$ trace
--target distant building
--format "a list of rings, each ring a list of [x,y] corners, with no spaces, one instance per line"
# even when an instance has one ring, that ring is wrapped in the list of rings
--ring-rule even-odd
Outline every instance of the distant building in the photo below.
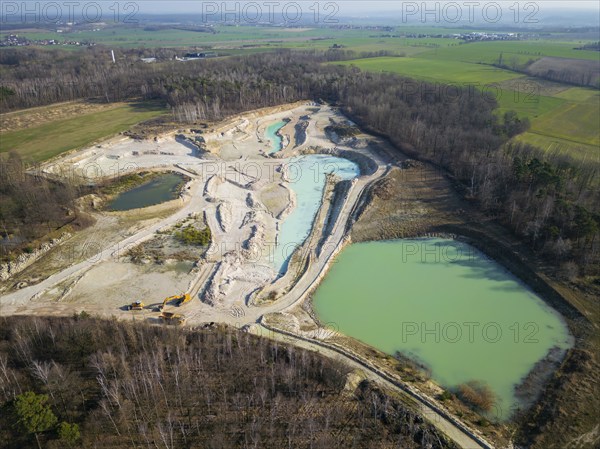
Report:
[[[202,59],[216,57],[218,53],[214,52],[198,52],[194,53],[186,53],[183,60]]]

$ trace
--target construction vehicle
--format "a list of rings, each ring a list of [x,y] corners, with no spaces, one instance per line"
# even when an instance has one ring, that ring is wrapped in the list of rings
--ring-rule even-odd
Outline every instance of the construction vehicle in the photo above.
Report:
[[[157,311],[162,312],[167,303],[171,301],[176,301],[176,306],[179,306],[191,300],[191,296],[189,294],[185,293],[186,294],[175,295],[168,297],[164,299],[163,303],[158,306]]]
[[[187,293],[185,293],[179,297],[176,303],[176,307],[177,305],[178,307],[190,301],[191,299],[191,295]]]
[[[168,324],[181,325],[185,322],[185,317],[179,314],[177,314],[170,312],[163,312],[159,315],[159,319],[163,320],[164,322]]]
[[[143,302],[139,301],[135,301],[128,306],[128,310],[143,310],[143,309],[145,306]]]

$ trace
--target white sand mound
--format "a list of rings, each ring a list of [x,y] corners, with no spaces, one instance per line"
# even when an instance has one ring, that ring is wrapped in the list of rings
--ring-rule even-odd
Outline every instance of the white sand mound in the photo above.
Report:
[[[288,194],[288,198],[289,198],[287,206],[283,210],[276,218],[281,221],[285,220],[290,213],[296,208],[297,202],[297,198],[295,192],[291,189],[285,184],[281,182],[280,186],[287,190]]]
[[[217,207],[217,221],[220,227],[223,232],[227,232],[230,228],[232,220],[232,207],[230,202],[222,201]]]

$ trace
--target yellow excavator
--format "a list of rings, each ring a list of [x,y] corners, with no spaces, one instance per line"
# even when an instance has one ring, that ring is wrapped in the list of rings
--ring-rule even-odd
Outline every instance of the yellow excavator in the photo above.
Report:
[[[169,312],[164,312],[164,311],[159,315],[159,319],[163,320],[164,322],[168,324],[181,325],[185,322],[185,319],[182,315]]]
[[[130,310],[143,310],[143,309],[145,306],[143,302],[139,301],[136,301],[132,303],[128,306],[129,311]]]
[[[176,301],[175,305],[180,306],[187,302],[191,300],[191,296],[187,293],[183,293],[185,294],[175,295],[165,298],[163,302],[158,306],[157,311],[162,312],[167,303],[171,301]]]
[[[180,295],[176,303],[176,307],[177,305],[178,307],[190,301],[191,299],[191,295],[187,293]]]

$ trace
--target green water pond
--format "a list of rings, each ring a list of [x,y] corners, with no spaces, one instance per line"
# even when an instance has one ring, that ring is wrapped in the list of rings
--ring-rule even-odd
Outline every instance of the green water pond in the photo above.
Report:
[[[466,381],[477,380],[486,383],[496,395],[495,417],[501,420],[508,418],[513,410],[524,405],[515,392],[515,388],[540,359],[544,358],[553,347],[555,351],[564,351],[574,343],[561,316],[507,270],[466,243],[443,239],[415,239],[353,244],[343,250],[313,297],[313,305],[320,320],[343,333],[392,355],[399,352],[421,363],[431,371],[432,378],[445,387],[451,389]]]
[[[121,193],[114,198],[107,206],[108,209],[114,211],[124,211],[156,205],[177,198],[179,189],[184,181],[182,176],[175,173],[164,173],[134,188]]]

